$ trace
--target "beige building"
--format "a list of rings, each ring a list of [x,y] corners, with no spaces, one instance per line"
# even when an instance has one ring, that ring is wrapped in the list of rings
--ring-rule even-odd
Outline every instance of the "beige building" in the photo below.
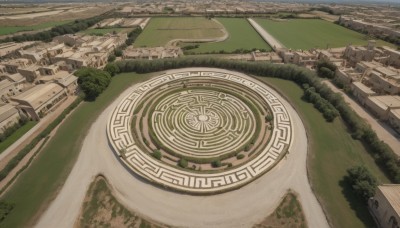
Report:
[[[63,87],[58,84],[54,83],[50,83],[48,84],[39,84],[20,94],[11,98],[11,100],[18,103],[17,108],[21,110],[25,114],[35,120],[38,120],[44,116],[53,109],[60,103],[67,98],[67,91]]]
[[[0,133],[4,132],[5,129],[13,125],[19,121],[20,117],[18,110],[12,105],[10,104],[1,104],[0,107]]]
[[[400,132],[399,125],[400,127],[399,109],[400,111],[400,96],[391,96],[387,95],[389,96],[372,96],[368,97],[365,101],[365,106],[377,117],[381,120],[383,121],[387,121],[397,132]]]
[[[155,59],[172,58],[176,58],[182,55],[182,51],[180,47],[156,47],[154,48],[128,48],[124,51],[123,55],[123,59],[150,59],[148,60]]]
[[[374,91],[365,85],[360,82],[354,82],[351,84],[351,88],[353,96],[357,99],[360,104],[364,106],[367,99],[371,96],[378,95]]]
[[[369,209],[379,227],[384,228],[400,228],[400,185],[390,184],[378,186],[375,196],[369,199],[368,203]]]

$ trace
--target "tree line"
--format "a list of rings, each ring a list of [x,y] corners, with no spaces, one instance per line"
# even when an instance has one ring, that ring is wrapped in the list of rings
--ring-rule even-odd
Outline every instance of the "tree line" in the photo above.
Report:
[[[5,38],[0,40],[0,43],[11,42],[37,41],[50,42],[54,37],[66,34],[72,34],[81,31],[85,30],[101,21],[101,20],[105,19],[105,14],[97,16],[91,18],[83,19],[78,19],[71,23],[56,26],[49,30],[38,32],[37,33],[17,35],[10,37]]]

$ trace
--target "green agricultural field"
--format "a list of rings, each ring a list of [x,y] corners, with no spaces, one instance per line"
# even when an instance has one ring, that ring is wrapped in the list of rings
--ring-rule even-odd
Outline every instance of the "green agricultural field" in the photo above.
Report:
[[[1,26],[0,29],[0,35],[6,35],[15,33],[23,31],[31,31],[45,29],[60,25],[70,23],[68,22],[72,22],[70,20],[68,21],[60,21],[48,22],[36,25],[28,26]]]
[[[4,141],[0,143],[0,154],[16,141],[20,138],[27,132],[36,125],[37,122],[35,121],[30,121],[16,131],[5,140]]]
[[[14,208],[8,216],[0,223],[0,227],[32,227],[39,214],[46,208],[64,183],[70,172],[76,160],[81,148],[81,145],[91,125],[97,117],[120,93],[133,84],[143,81],[149,78],[147,74],[138,75],[134,73],[122,74],[115,76],[107,89],[97,98],[95,102],[84,102],[73,111],[71,115],[67,117],[57,131],[30,166],[24,171],[10,188],[0,199],[14,204]]]
[[[97,28],[95,29],[87,29],[83,31],[79,32],[81,33],[89,35],[95,35],[102,36],[106,34],[115,32],[118,33],[125,31],[127,32],[131,29],[123,28]]]
[[[270,52],[271,48],[261,37],[253,28],[246,19],[242,18],[218,18],[218,21],[222,23],[228,32],[229,36],[227,40],[221,42],[209,43],[200,44],[198,48],[190,50],[187,52],[200,53],[210,53],[229,52],[233,52],[239,49],[247,50],[258,49],[264,49]],[[186,44],[189,45],[194,45],[192,44]]]
[[[175,39],[206,39],[222,37],[224,34],[222,31],[222,26],[212,20],[207,19],[203,17],[169,17],[165,18],[152,18],[149,23],[141,34],[137,39],[134,46],[139,47],[145,46],[148,47],[164,46],[169,41]]]
[[[350,44],[357,45],[366,45],[369,39],[366,35],[356,32],[335,24],[327,21],[316,19],[292,19],[284,21],[276,21],[265,19],[255,19],[266,31],[288,48],[295,49],[300,49],[307,50],[313,48],[327,48],[344,47]],[[378,45],[385,45],[394,46],[384,41],[378,41]]]
[[[379,183],[391,183],[380,170],[366,150],[360,141],[354,140],[347,131],[343,122],[338,118],[332,123],[326,122],[321,113],[316,110],[313,105],[302,100],[303,91],[299,86],[292,82],[280,79],[266,78],[259,78],[279,91],[286,95],[287,99],[292,103],[302,119],[309,134],[310,149],[308,159],[308,165],[310,181],[318,198],[322,204],[333,227],[374,227],[375,224],[370,215],[365,204],[361,203],[357,199],[352,193],[348,186],[342,187],[342,182],[343,178],[346,174],[346,169],[356,165],[365,165],[377,179]]]

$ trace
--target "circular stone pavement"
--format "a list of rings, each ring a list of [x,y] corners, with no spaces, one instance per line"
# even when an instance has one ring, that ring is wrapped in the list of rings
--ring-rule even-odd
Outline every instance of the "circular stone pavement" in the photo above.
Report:
[[[276,96],[271,93],[272,89],[263,83],[248,76],[224,71],[184,71],[161,75],[144,82],[122,100],[113,112],[107,125],[107,133],[110,144],[123,163],[137,174],[150,181],[175,190],[195,194],[213,194],[236,189],[250,182],[265,173],[277,164],[290,148],[293,137],[293,130],[290,116],[285,107]],[[158,100],[153,107],[150,107],[149,127],[161,143],[177,153],[200,157],[220,156],[244,145],[254,134],[257,128],[257,114],[241,96],[245,97],[246,91],[259,97],[266,103],[271,114],[271,131],[268,141],[252,159],[248,159],[245,163],[221,170],[216,173],[203,173],[172,166],[155,158],[138,143],[139,136],[132,133],[131,126],[134,116],[142,101],[158,88],[169,88],[171,83],[177,84],[182,83],[181,90],[165,93],[162,97],[157,96]],[[239,93],[218,90],[214,85],[222,82],[227,86],[240,85]],[[195,88],[186,88],[186,81],[204,79],[210,84],[202,84]],[[226,129],[235,133],[231,134]]]

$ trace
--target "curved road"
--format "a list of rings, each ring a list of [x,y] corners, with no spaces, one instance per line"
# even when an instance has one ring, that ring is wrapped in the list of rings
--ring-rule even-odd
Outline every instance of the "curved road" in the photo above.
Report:
[[[92,126],[84,141],[79,157],[62,190],[38,222],[37,227],[72,227],[77,218],[88,187],[98,173],[102,173],[113,187],[113,192],[117,199],[128,208],[141,215],[172,226],[189,227],[249,227],[265,218],[275,209],[289,187],[298,193],[309,227],[315,227],[322,228],[329,227],[324,214],[311,189],[308,181],[306,168],[307,146],[307,139],[303,124],[296,112],[278,93],[274,93],[286,106],[292,118],[295,135],[290,154],[270,171],[251,183],[239,189],[227,193],[210,196],[193,196],[168,191],[154,186],[132,174],[125,169],[109,147],[106,132],[106,124],[112,111],[123,97],[127,95],[134,86],[121,94],[99,117]],[[200,68],[192,68],[189,70],[195,70]]]

